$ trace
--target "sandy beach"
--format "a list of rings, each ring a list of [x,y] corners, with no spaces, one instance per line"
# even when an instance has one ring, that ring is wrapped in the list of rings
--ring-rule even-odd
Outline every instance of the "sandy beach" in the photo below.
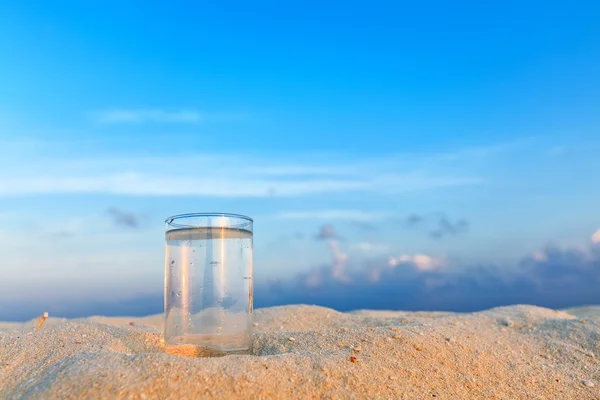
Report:
[[[530,306],[503,307],[470,314],[363,311],[344,313],[316,306],[285,306],[255,310],[254,355],[234,355],[217,358],[190,358],[167,354],[163,351],[161,340],[162,315],[139,318],[116,318],[94,317],[68,320],[49,317],[38,331],[34,329],[38,321],[0,324],[0,398],[65,399],[96,398],[157,399],[236,398],[299,398],[322,399],[330,398],[487,399],[600,399],[600,307],[589,307],[559,311]]]

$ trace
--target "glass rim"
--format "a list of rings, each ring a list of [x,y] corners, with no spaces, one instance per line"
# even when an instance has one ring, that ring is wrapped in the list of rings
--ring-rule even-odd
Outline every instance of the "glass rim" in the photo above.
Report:
[[[175,220],[187,218],[197,218],[208,217],[206,218],[215,217],[223,217],[235,219],[241,219],[253,223],[253,219],[247,216],[240,214],[231,213],[215,212],[197,212],[193,213],[187,213],[175,215],[169,217],[165,219],[165,224],[171,224]]]

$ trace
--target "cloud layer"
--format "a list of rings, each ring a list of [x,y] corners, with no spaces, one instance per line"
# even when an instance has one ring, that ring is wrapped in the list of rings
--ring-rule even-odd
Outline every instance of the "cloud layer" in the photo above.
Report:
[[[330,251],[331,263],[297,275],[290,279],[256,285],[254,291],[255,307],[295,304],[317,304],[343,311],[365,309],[475,311],[497,306],[515,304],[531,304],[554,308],[559,308],[589,304],[600,304],[600,245],[594,236],[586,249],[547,247],[523,258],[517,266],[509,269],[491,265],[457,266],[444,258],[425,254],[403,254],[392,257],[376,257],[368,259],[352,259],[345,253],[334,232],[326,230],[322,240]],[[38,298],[31,296],[18,300],[19,307],[0,307],[0,320],[21,320],[33,317],[43,311],[48,311],[57,316],[78,317],[96,314],[113,315],[144,315],[162,312],[162,293],[154,295],[116,295],[113,300],[100,301],[92,296],[78,301],[57,301],[51,297]]]
[[[289,161],[266,157],[259,158],[231,155],[205,155],[150,157],[131,155],[124,157],[92,157],[80,156],[67,158],[51,153],[45,154],[19,154],[18,158],[8,156],[0,159],[0,196],[55,194],[102,194],[140,196],[193,196],[233,198],[307,196],[332,193],[370,193],[381,195],[480,184],[485,181],[479,177],[444,173],[394,169],[398,172],[391,173],[377,160],[367,160],[359,167],[350,160],[324,160],[319,164],[303,167]],[[280,216],[284,218],[328,218],[366,220],[384,216],[357,211],[337,211],[333,210],[315,216],[308,213],[288,213]],[[209,170],[210,174],[198,173]]]
[[[316,304],[341,310],[374,309],[474,311],[496,306],[521,303],[533,304],[556,308],[587,304],[600,304],[600,244],[595,233],[587,249],[549,247],[523,258],[517,267],[508,270],[495,266],[476,266],[455,268],[445,258],[421,254],[406,254],[386,259],[382,257],[360,262],[338,256],[342,251],[337,244],[332,250],[332,265],[319,267],[286,281],[271,282],[256,288],[257,307],[283,304]],[[343,269],[339,266],[343,260]]]

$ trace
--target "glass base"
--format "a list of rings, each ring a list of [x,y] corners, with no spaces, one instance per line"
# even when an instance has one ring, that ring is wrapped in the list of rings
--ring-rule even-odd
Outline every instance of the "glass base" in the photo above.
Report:
[[[252,353],[252,346],[247,344],[247,335],[189,335],[191,336],[179,337],[170,339],[168,343],[165,343],[165,352],[169,354],[191,357],[218,357],[235,354],[247,355]]]

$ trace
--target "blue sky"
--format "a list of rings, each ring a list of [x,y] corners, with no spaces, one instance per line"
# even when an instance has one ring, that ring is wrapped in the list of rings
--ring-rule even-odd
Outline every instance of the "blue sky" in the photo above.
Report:
[[[52,2],[32,1],[0,4],[0,250],[3,254],[0,304],[28,303],[9,317],[27,316],[42,305],[73,315],[68,304],[136,299],[162,293],[163,223],[168,215],[194,211],[226,211],[251,215],[255,220],[255,282],[330,282],[313,271],[346,269],[351,278],[372,277],[371,291],[376,296],[382,265],[411,269],[419,279],[455,280],[471,268],[494,268],[513,277],[521,273],[527,257],[553,265],[544,254],[560,254],[595,270],[598,256],[591,237],[600,226],[597,173],[600,169],[600,5],[596,2],[503,2],[495,5],[472,1],[415,3],[389,2],[206,2]],[[83,313],[119,311],[90,305]],[[327,298],[292,298],[296,302],[327,302]],[[323,229],[336,232],[325,240],[314,240]],[[419,297],[397,307],[419,308]],[[489,304],[517,301],[500,297]],[[282,301],[271,296],[268,305]]]

